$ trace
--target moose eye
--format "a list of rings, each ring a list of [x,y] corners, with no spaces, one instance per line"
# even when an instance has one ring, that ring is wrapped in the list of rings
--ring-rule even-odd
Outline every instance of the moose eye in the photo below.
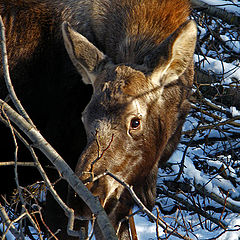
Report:
[[[130,125],[132,129],[136,129],[140,126],[141,122],[139,118],[133,118],[131,121]]]

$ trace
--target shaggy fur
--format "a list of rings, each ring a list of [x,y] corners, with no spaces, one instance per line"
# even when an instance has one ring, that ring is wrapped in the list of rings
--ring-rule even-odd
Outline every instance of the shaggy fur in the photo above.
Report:
[[[192,50],[188,52],[185,44],[174,52],[175,45],[184,30],[189,32],[187,19],[190,11],[189,0],[39,0],[0,0],[0,10],[6,29],[8,56],[12,81],[19,97],[39,129],[73,168],[76,164],[76,174],[84,181],[89,181],[89,174],[85,175],[83,173],[91,170],[96,177],[107,169],[115,174],[132,186],[139,197],[150,210],[154,206],[158,165],[167,161],[176,147],[180,138],[182,125],[189,109],[188,99],[190,94],[193,76],[192,54],[194,47],[194,40],[187,42]],[[88,185],[93,194],[99,197],[116,230],[120,221],[127,215],[134,204],[128,192],[108,176]],[[52,232],[59,228],[63,229],[59,236],[60,239],[68,239],[64,232],[65,226],[63,214],[55,214],[59,211],[53,201],[49,201],[47,211],[49,223],[53,227]],[[0,157],[0,161],[12,160],[13,147],[11,136],[4,126],[0,125],[0,143],[4,150]],[[84,128],[81,122],[81,113],[91,98],[91,89],[81,83],[81,78],[71,63],[70,58],[81,73],[84,66],[91,79],[94,91],[90,102],[83,113]],[[64,21],[69,22],[72,28],[86,38],[86,42],[78,40],[81,44],[74,48],[74,39],[69,39],[71,28],[65,27],[65,40],[62,36],[61,26]],[[88,209],[74,194],[70,194],[70,201],[77,214],[89,216]],[[124,221],[117,236],[122,240],[129,239],[128,222]],[[20,175],[23,184],[27,184],[26,175],[32,181],[36,174],[25,167]],[[132,116],[137,114],[142,124],[138,132],[130,128]],[[0,77],[0,98],[4,99],[7,95],[1,68]],[[94,171],[90,167],[100,150],[106,149],[110,141],[111,145],[100,160],[94,164]],[[19,162],[30,158],[29,153],[19,150]],[[11,168],[0,173],[2,179],[10,178]],[[61,184],[56,186],[65,198],[67,190]],[[12,189],[14,185],[9,182],[1,192]],[[98,239],[103,238],[96,225],[95,232]],[[77,56],[77,47],[81,54]],[[85,139],[85,130],[87,137],[87,146]],[[76,159],[82,153],[77,164]],[[87,221],[80,224],[86,226]],[[54,177],[56,172],[49,174]],[[64,46],[64,39],[68,54]],[[98,51],[93,58],[94,51]],[[166,71],[170,75],[165,76]]]

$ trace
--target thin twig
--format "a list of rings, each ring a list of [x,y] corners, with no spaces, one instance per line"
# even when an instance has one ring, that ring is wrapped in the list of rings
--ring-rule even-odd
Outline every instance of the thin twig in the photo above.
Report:
[[[17,238],[15,239],[19,239],[20,235],[19,231],[16,228],[12,223],[12,222],[9,218],[7,213],[4,208],[1,204],[1,201],[0,204],[0,214],[1,220],[3,224],[7,224],[6,225],[9,229],[12,234]]]
[[[79,196],[88,206],[96,217],[99,226],[104,236],[109,239],[117,239],[115,232],[103,208],[97,198],[93,196],[90,192],[79,179],[72,170],[66,163],[63,159],[52,147],[43,137],[38,130],[31,125],[21,116],[15,111],[7,104],[0,99],[0,107],[2,107],[10,120],[14,122],[30,139],[34,144],[34,146],[38,148],[53,164],[60,172],[65,180],[66,180],[73,189]],[[74,212],[72,214],[70,219],[74,219]],[[69,225],[73,226],[73,222],[71,220]]]
[[[24,198],[22,194],[22,190],[20,186],[18,175],[18,164],[17,166],[18,158],[18,147],[17,140],[15,135],[14,130],[8,117],[5,113],[4,110],[4,108],[2,108],[2,111],[7,120],[10,130],[12,135],[15,148],[14,155],[15,164],[14,165],[14,170],[15,180],[19,196],[22,205],[21,214],[25,213],[24,212],[24,209],[26,209],[25,207],[26,203]],[[20,220],[20,231],[22,235],[23,240],[24,238],[24,236],[22,230],[23,228],[21,227],[22,221],[22,217]]]
[[[109,149],[113,141],[114,135],[113,133],[110,141],[106,148],[102,150],[101,155],[100,152],[100,144],[98,138],[98,132],[96,132],[96,141],[98,149],[98,156],[91,164],[91,168],[90,172],[94,171],[93,170],[94,164],[103,157],[104,153]]]
[[[133,189],[133,187],[128,185],[127,183],[123,181],[113,174],[107,171],[107,175],[108,175],[114,179],[122,185],[127,189],[134,200],[135,202],[142,211],[146,213],[149,218],[154,221],[158,221],[159,226],[160,226],[169,233],[170,233],[179,238],[189,240],[190,238],[181,234],[177,232],[175,232],[175,229],[174,229],[170,226],[165,223],[167,222],[162,221],[161,218],[159,219],[153,214],[149,211],[137,196]]]
[[[184,162],[188,149],[190,146],[193,140],[196,135],[199,125],[200,124],[198,124],[194,131],[192,136],[185,149],[183,154],[180,166],[178,175],[177,176],[174,181],[177,182],[180,178],[184,170]]]
[[[156,231],[157,239],[160,239],[159,230],[159,226],[158,226],[160,214],[159,208],[158,207],[156,208],[157,212],[157,216],[156,227]]]
[[[206,190],[202,185],[198,184],[195,185],[196,188],[201,194],[210,198],[221,205],[224,206],[228,209],[236,213],[240,213],[240,207],[235,204],[232,203],[225,198],[225,199],[212,192],[211,193]]]
[[[127,217],[129,217],[129,222],[131,233],[132,240],[138,240],[136,228],[133,215],[132,209],[131,208],[129,214],[131,214]]]
[[[41,232],[38,227],[34,220],[33,219],[31,215],[28,211],[26,207],[24,205],[21,207],[23,207],[29,220],[34,228],[37,230],[39,239],[42,240],[43,240],[43,238]]]
[[[233,25],[238,26],[240,25],[240,17],[233,13],[229,12],[226,11],[226,10],[215,7],[217,6],[207,4],[202,1],[198,0],[190,0],[191,4],[192,4],[193,8],[198,8],[202,11],[206,12],[208,15],[219,18],[223,19],[223,20],[229,24]]]
[[[162,187],[158,189],[160,190],[159,191],[164,194],[164,195],[169,197],[175,200],[179,203],[186,206],[188,209],[198,213],[216,224],[217,225],[224,229],[226,229],[227,225],[225,222],[221,221],[220,221],[209,214],[205,211],[204,211],[200,208],[195,205],[195,206],[189,203],[190,202],[180,197],[176,194],[174,194],[168,191],[163,187]],[[184,194],[183,192],[180,193]]]
[[[12,101],[19,112],[34,128],[35,126],[28,115],[23,107],[20,102],[16,95],[14,88],[13,88],[10,76],[9,69],[7,54],[6,42],[5,33],[5,29],[2,18],[0,15],[0,38],[1,44],[2,60],[4,76],[6,85]]]
[[[36,164],[33,162],[18,162],[16,163],[12,161],[8,161],[10,162],[0,162],[0,167],[7,166],[14,166],[16,164],[17,166],[32,167],[36,167]]]

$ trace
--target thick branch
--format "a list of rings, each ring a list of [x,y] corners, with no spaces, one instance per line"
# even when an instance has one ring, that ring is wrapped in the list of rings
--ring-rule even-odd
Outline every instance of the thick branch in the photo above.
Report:
[[[201,194],[206,196],[210,198],[216,202],[223,206],[226,206],[227,209],[231,210],[231,211],[236,213],[240,213],[240,207],[223,198],[222,198],[216,194],[212,192],[208,192],[204,187],[204,186],[199,185],[201,184],[196,184],[195,187]]]
[[[66,163],[62,158],[43,137],[38,130],[37,130],[7,104],[4,101],[0,100],[0,106],[11,121],[12,121],[25,133],[34,144],[52,163],[60,172],[69,184],[88,206],[96,217],[99,226],[103,234],[106,239],[117,239],[115,232],[104,210],[96,197],[94,197],[88,189],[84,185],[74,173],[70,167]]]
[[[240,17],[234,14],[235,13],[227,12],[226,10],[215,7],[217,6],[210,5],[199,0],[190,0],[193,9],[199,9],[204,12],[211,16],[219,18],[225,21],[226,23],[237,26],[237,28],[240,24]]]
[[[0,202],[0,214],[1,220],[3,224],[7,224],[6,225],[10,230],[10,232],[17,238],[15,239],[19,239],[21,235],[12,223],[12,222],[9,218],[7,213],[6,212],[4,208],[1,204]]]

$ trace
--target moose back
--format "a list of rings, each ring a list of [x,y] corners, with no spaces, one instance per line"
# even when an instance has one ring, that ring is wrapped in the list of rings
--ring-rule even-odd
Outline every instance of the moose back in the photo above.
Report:
[[[0,11],[6,27],[8,55],[14,84],[25,105],[49,140],[69,162],[73,167],[76,154],[82,153],[77,163],[75,172],[102,204],[118,234],[118,239],[130,239],[128,222],[123,220],[128,214],[134,203],[128,191],[111,177],[103,174],[106,170],[133,187],[140,200],[151,210],[155,203],[157,171],[160,164],[167,161],[175,149],[180,139],[182,126],[190,106],[188,101],[193,80],[193,56],[196,39],[196,24],[188,18],[190,10],[188,0],[75,0],[0,0]],[[91,212],[70,190],[69,203],[80,218],[91,219]],[[85,89],[76,73],[76,69],[80,74],[84,83],[92,85],[93,91],[90,101],[81,115],[82,107],[88,101]],[[82,139],[84,135],[81,123],[82,119],[87,139],[86,148],[82,151],[84,143]],[[96,223],[95,234],[97,239],[103,239]],[[4,97],[6,93],[1,80],[0,97]],[[87,228],[88,221],[84,221],[80,224]],[[61,223],[56,220],[54,224],[59,228]],[[74,71],[69,58],[75,67]]]

